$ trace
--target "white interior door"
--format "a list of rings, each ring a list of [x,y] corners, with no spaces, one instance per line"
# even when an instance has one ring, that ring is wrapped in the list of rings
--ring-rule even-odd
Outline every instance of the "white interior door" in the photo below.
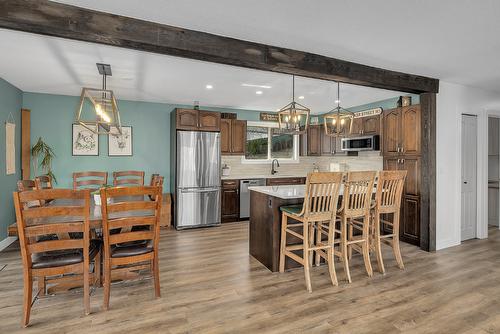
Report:
[[[461,241],[476,238],[477,222],[477,117],[469,115],[462,115],[462,161],[461,163],[462,167],[461,204]]]

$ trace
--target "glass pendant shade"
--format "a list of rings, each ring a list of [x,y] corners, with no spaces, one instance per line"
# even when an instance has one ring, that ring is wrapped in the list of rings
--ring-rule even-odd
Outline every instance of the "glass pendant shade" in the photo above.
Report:
[[[76,123],[81,125],[96,134],[107,134],[122,135],[122,130],[120,116],[115,96],[112,90],[106,89],[106,79],[107,75],[111,75],[111,69],[101,67],[110,65],[98,64],[99,71],[103,77],[102,89],[92,88],[82,88],[80,102],[76,114]]]
[[[324,129],[327,136],[336,137],[342,137],[351,134],[354,117],[354,113],[345,109],[340,106],[339,91],[339,83],[338,82],[337,93],[337,107],[332,110],[328,113],[323,116]]]
[[[310,109],[304,106],[299,103],[295,102],[294,97],[294,89],[295,85],[294,76],[293,77],[292,100],[293,101],[288,104],[279,110],[278,115],[279,130],[281,133],[296,134],[301,134],[306,133],[309,125]]]

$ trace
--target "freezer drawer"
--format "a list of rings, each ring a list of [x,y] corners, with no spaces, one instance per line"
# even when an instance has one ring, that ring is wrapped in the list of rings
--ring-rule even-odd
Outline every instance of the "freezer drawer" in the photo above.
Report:
[[[221,224],[220,199],[221,192],[220,188],[180,188],[177,190],[176,223],[176,228],[178,229],[200,227],[217,225]]]

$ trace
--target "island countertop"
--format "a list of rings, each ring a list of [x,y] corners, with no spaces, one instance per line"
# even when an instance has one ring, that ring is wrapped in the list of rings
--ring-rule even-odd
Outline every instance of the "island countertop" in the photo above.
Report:
[[[276,186],[257,186],[249,187],[248,190],[259,192],[271,196],[283,199],[303,199],[305,195],[305,185],[280,185]]]

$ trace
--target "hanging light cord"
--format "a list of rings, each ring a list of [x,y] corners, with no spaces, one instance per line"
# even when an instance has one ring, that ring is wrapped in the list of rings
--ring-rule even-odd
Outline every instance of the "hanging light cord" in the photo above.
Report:
[[[337,109],[340,109],[340,84],[341,83],[337,82]]]

